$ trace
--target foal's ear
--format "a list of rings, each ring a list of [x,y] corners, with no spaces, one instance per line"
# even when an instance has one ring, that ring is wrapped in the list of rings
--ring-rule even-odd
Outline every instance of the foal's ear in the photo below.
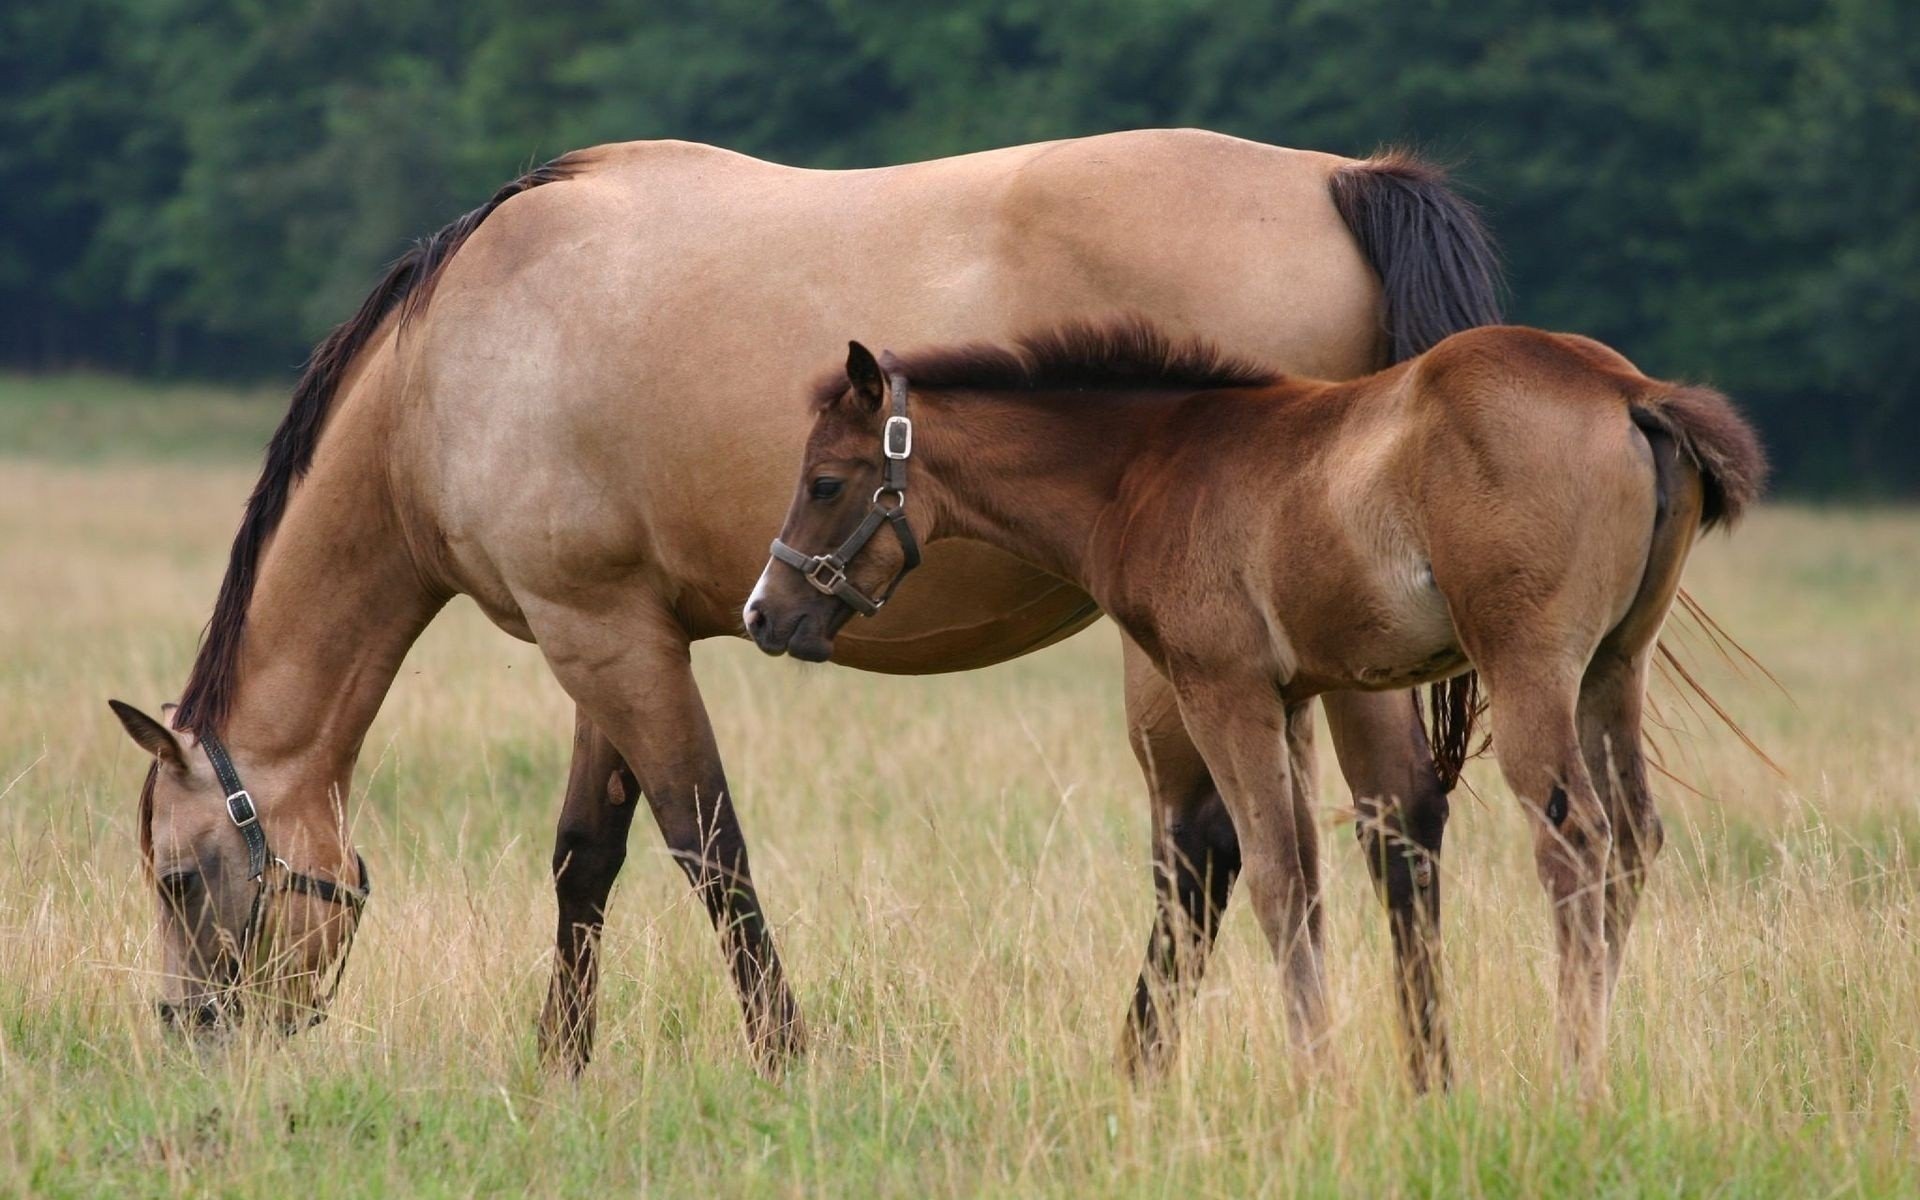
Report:
[[[184,767],[186,760],[185,752],[175,734],[165,725],[130,705],[116,699],[108,702],[110,707],[130,737],[142,748],[164,763],[174,767]]]
[[[878,411],[885,399],[885,384],[879,365],[874,356],[865,346],[855,340],[849,343],[849,352],[846,366],[848,381],[855,396],[871,411]]]

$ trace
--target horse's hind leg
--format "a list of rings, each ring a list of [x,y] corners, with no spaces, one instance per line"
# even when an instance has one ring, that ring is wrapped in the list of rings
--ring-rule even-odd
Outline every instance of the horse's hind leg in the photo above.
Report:
[[[1626,942],[1651,863],[1663,845],[1662,825],[1655,811],[1643,746],[1642,715],[1649,670],[1657,639],[1677,591],[1684,563],[1698,529],[1702,495],[1698,474],[1682,461],[1671,439],[1659,434],[1649,438],[1658,484],[1656,518],[1646,568],[1626,616],[1605,638],[1585,672],[1579,706],[1579,730],[1586,763],[1608,809],[1614,837],[1607,887],[1608,992],[1617,984]]]
[[[1441,991],[1441,886],[1439,859],[1450,802],[1435,770],[1413,693],[1331,693],[1323,697],[1335,751],[1356,804],[1358,837],[1378,891],[1388,910],[1396,970],[1396,989],[1411,1078],[1416,1091],[1449,1085],[1450,1052]]]
[[[1649,648],[1631,658],[1602,657],[1590,667],[1581,689],[1579,722],[1582,750],[1609,817],[1613,840],[1606,885],[1605,929],[1608,954],[1606,983],[1609,996],[1616,986],[1627,939],[1645,883],[1647,871],[1665,840],[1661,823],[1654,807],[1641,740],[1641,710]]]
[[[598,732],[583,711],[577,711],[572,764],[555,840],[553,867],[558,914],[554,968],[538,1031],[542,1062],[577,1073],[591,1058],[597,1011],[597,955],[608,895],[626,856],[628,831],[640,796],[637,781],[609,740]]]
[[[1612,841],[1611,819],[1587,769],[1575,722],[1581,670],[1563,654],[1545,651],[1479,661],[1492,691],[1493,738],[1503,773],[1534,825],[1536,870],[1551,902],[1558,958],[1559,1049],[1564,1066],[1578,1074],[1582,1089],[1592,1095],[1604,1090],[1604,1060],[1609,997],[1605,902]]]
[[[1179,1010],[1198,986],[1240,868],[1239,845],[1231,819],[1204,762],[1182,723],[1172,689],[1130,641],[1126,642],[1126,697],[1130,739],[1149,788],[1156,911],[1143,966],[1123,1034],[1120,1056],[1123,1067],[1134,1072],[1154,1070],[1163,1064],[1176,1044]]]
[[[762,1066],[771,1069],[803,1048],[804,1033],[752,881],[747,852],[712,731],[693,676],[687,638],[671,619],[620,591],[603,610],[547,609],[523,603],[530,624],[557,678],[629,766],[675,860],[687,876],[718,931],[740,997],[751,1047]]]

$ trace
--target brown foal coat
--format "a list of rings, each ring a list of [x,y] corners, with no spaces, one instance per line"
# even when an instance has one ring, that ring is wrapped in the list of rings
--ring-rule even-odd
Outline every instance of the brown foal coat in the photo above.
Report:
[[[580,151],[525,177],[400,260],[357,314],[316,350],[250,502],[208,634],[179,708],[166,723],[125,718],[157,761],[142,802],[142,842],[163,895],[161,926],[170,998],[205,1019],[217,1019],[252,888],[197,732],[222,734],[278,854],[309,874],[351,879],[345,800],[362,738],[410,644],[450,596],[468,594],[504,631],[537,642],[579,711],[574,759],[556,839],[557,954],[541,1038],[550,1057],[583,1064],[592,1039],[596,936],[636,809],[648,810],[721,931],[756,1050],[770,1059],[799,1044],[800,1028],[757,898],[718,751],[689,666],[690,639],[740,633],[738,614],[782,512],[809,418],[788,400],[850,328],[905,342],[995,337],[1088,312],[1138,310],[1173,331],[1205,331],[1232,349],[1314,376],[1351,377],[1493,313],[1491,254],[1471,215],[1431,172],[1405,159],[1349,160],[1192,131],[1147,131],[1028,146],[873,171],[801,171],[686,142],[633,143]],[[1024,653],[1083,628],[1097,612],[1082,590],[989,546],[948,542],[882,615],[839,638],[835,660],[866,669],[907,673],[967,669]],[[1131,1020],[1135,1047],[1149,1053],[1164,1042],[1158,997],[1190,976],[1182,946],[1206,940],[1239,864],[1233,829],[1160,676],[1130,650],[1129,723],[1151,786],[1160,910]],[[1359,802],[1436,852],[1446,808],[1412,704],[1404,697],[1356,697],[1329,706],[1337,750]],[[1384,849],[1372,857],[1389,897],[1419,1061],[1444,1063],[1431,954],[1439,898]],[[300,1008],[346,930],[342,911],[290,893],[273,900],[285,970],[254,984],[283,1007]]]
[[[1765,468],[1755,435],[1721,395],[1647,379],[1618,354],[1588,339],[1505,326],[1458,333],[1416,359],[1352,383],[1327,383],[1272,375],[1200,344],[1169,341],[1138,321],[1026,337],[1011,351],[979,346],[918,354],[888,366],[909,380],[915,443],[909,467],[910,518],[921,540],[976,539],[1075,583],[1109,612],[1165,679],[1234,824],[1253,908],[1285,972],[1292,1025],[1304,1046],[1318,1047],[1325,1031],[1315,816],[1284,735],[1305,702],[1326,692],[1402,688],[1478,668],[1490,690],[1494,745],[1507,780],[1536,820],[1536,858],[1558,935],[1562,1050],[1588,1087],[1600,1087],[1607,1008],[1648,862],[1661,844],[1641,752],[1640,709],[1649,659],[1697,529],[1736,518],[1757,493]],[[802,475],[781,539],[811,552],[844,538],[874,486],[882,403],[879,366],[856,344],[845,376],[819,393]],[[767,566],[752,603],[763,649],[829,653],[839,605],[778,561]],[[868,585],[893,571],[900,552],[882,538],[852,564],[855,583]],[[845,480],[838,498],[821,499],[821,479]]]

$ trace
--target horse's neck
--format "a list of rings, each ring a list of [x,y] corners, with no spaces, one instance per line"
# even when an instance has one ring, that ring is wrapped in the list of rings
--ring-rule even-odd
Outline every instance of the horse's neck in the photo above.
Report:
[[[930,474],[934,476],[934,537],[958,536],[986,542],[1050,572],[1080,584],[1087,584],[1089,542],[1141,442],[1141,426],[1161,419],[1148,400],[1132,396],[1116,397],[1110,405],[1071,399],[1009,398],[982,394],[941,400],[916,429],[928,450]]]
[[[415,565],[389,489],[381,434],[353,414],[339,412],[260,560],[246,622],[225,736],[237,757],[262,767],[300,795],[324,794],[327,784],[344,790],[361,743],[407,651],[445,599],[428,589]]]

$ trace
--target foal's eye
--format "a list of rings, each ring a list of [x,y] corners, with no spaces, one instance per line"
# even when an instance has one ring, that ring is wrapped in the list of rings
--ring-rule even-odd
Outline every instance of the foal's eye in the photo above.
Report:
[[[811,497],[817,500],[830,500],[838,496],[842,490],[843,484],[841,480],[830,477],[819,477],[814,480],[811,486]]]

